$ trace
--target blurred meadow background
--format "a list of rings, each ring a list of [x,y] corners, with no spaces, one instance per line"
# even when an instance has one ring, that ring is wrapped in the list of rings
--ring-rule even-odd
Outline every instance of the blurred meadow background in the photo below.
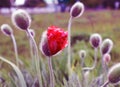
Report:
[[[80,58],[78,54],[78,51],[82,49],[86,50],[87,54],[85,61],[86,66],[92,66],[94,57],[94,50],[91,46],[89,42],[89,38],[91,34],[95,33],[99,33],[102,37],[103,39],[108,38],[110,38],[113,42],[114,43],[113,48],[110,54],[111,54],[111,60],[109,64],[109,67],[116,63],[120,62],[120,11],[119,9],[120,5],[120,1],[114,0],[79,0],[85,4],[85,10],[83,14],[80,18],[74,19],[72,22],[71,36],[72,42],[71,40],[72,48],[72,70],[77,73],[80,78],[80,69],[81,71],[80,64]],[[20,0],[13,1],[15,0],[0,0],[0,5],[4,3],[4,6],[1,6],[0,13],[0,25],[4,24],[8,24],[12,27],[15,37],[17,43],[18,49],[19,58],[24,62],[24,68],[28,71],[33,74],[33,72],[30,67],[31,66],[32,58],[31,59],[30,51],[29,40],[28,40],[25,32],[19,30],[15,27],[13,25],[11,21],[11,13],[16,9],[20,8],[24,9],[29,12],[30,15],[32,19],[32,23],[30,29],[34,29],[35,33],[35,39],[38,47],[41,39],[41,35],[43,31],[47,30],[48,26],[55,25],[67,30],[69,17],[70,17],[69,11],[72,4],[73,4],[78,0],[63,0],[63,2],[59,0],[56,2],[52,2],[52,0],[47,2],[47,0],[25,0],[25,3],[19,5],[20,2],[16,2]],[[62,82],[63,78],[67,78],[66,62],[67,58],[67,53],[65,48],[61,53],[56,56],[52,58],[53,66],[54,71],[55,70],[55,77],[60,79],[56,79],[56,83],[60,85],[56,86],[57,87],[61,87]],[[0,31],[0,55],[15,63],[15,57],[14,50],[12,42],[10,38],[6,36]],[[0,74],[5,80],[9,79],[8,75],[8,71],[12,70],[11,69],[10,67],[1,61],[0,70],[1,68]],[[98,61],[98,65],[92,75],[97,75],[98,72],[99,74],[99,70],[100,58],[101,58],[100,53],[99,53],[97,61]],[[44,62],[43,62],[46,66],[47,68],[47,62],[45,56],[41,54],[40,50],[39,49],[39,54],[40,54]],[[116,1],[118,4],[118,6],[115,5]],[[66,6],[62,8],[61,5],[62,5]]]

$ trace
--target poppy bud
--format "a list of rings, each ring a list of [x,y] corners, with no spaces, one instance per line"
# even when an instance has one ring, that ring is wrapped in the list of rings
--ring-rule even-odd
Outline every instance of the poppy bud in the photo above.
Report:
[[[34,37],[35,37],[35,31],[33,29],[29,29],[30,34]]]
[[[120,80],[120,63],[119,63],[117,64],[116,64],[110,68],[110,69],[108,73],[108,79],[110,83],[115,84],[119,82]]]
[[[60,28],[54,26],[50,26],[49,28],[48,26],[48,30],[44,32],[43,32],[41,41],[40,45],[40,49],[45,56],[52,56],[56,54],[66,47],[67,45],[67,32],[64,31]]]
[[[79,53],[80,58],[85,58],[86,56],[86,51],[84,50],[80,50]]]
[[[1,31],[7,36],[11,36],[9,35],[13,34],[13,31],[11,27],[7,24],[4,24],[1,26]]]
[[[75,3],[71,8],[70,13],[71,17],[76,18],[80,17],[83,13],[84,11],[84,7],[83,3],[82,3],[78,1],[78,2]]]
[[[111,58],[110,54],[106,53],[108,54],[104,54],[103,57],[103,61],[107,64],[110,62]]]
[[[95,33],[96,34],[92,34],[90,37],[90,44],[93,46],[91,47],[98,48],[99,47],[102,41],[102,38],[99,34]]]
[[[100,47],[100,50],[103,55],[107,53],[110,53],[111,49],[112,51],[113,44],[112,40],[108,39],[105,39],[102,43]]]
[[[30,26],[31,23],[31,19],[28,13],[25,11],[21,9],[20,9],[16,10],[16,11],[12,13],[12,21],[14,25],[18,28],[23,30],[27,30]]]

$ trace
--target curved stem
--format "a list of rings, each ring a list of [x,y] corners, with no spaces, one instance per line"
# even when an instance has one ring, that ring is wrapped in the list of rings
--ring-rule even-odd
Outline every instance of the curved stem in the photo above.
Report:
[[[86,67],[81,70],[86,70],[84,71],[88,70],[90,71],[94,69],[95,69],[97,62],[97,55],[98,49],[96,48],[93,50],[95,51],[94,58],[94,63],[92,67]]]
[[[72,17],[70,17],[68,25],[68,61],[67,62],[68,72],[71,73],[71,68],[70,70],[71,64],[71,29]]]
[[[106,87],[109,83],[109,81],[107,81],[100,87]]]
[[[16,65],[5,58],[0,56],[0,60],[1,60],[5,62],[11,66],[13,68],[17,75],[19,80],[20,86],[21,87],[27,87],[27,85],[26,85],[24,77],[21,71],[20,70]]]
[[[46,58],[48,59],[48,64],[50,76],[50,87],[54,87],[54,77],[52,64],[51,57]]]
[[[34,62],[35,59],[34,58],[34,54],[33,49],[34,51],[34,45],[33,47],[32,41],[28,35],[30,47],[30,53],[32,60],[32,62],[31,67],[33,71],[34,69],[35,60]]]
[[[26,30],[28,31],[26,31],[29,36],[30,40],[31,39],[33,47],[33,52],[35,53],[33,53],[35,57],[35,61],[37,74],[39,82],[40,87],[42,87],[42,81],[40,69],[40,63],[39,65],[40,62],[38,53],[38,49],[36,43],[34,39],[30,33],[28,29]]]
[[[12,34],[11,33],[11,38],[13,42],[14,48],[16,59],[16,64],[18,68],[19,66],[19,62],[17,61],[19,61],[18,57],[18,53],[17,46],[14,35]]]

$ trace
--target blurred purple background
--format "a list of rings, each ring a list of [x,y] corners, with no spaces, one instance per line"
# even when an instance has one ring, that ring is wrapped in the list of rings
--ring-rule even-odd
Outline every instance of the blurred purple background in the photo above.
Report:
[[[9,13],[19,8],[21,8],[25,9],[30,13],[41,13],[56,12],[68,12],[70,9],[71,5],[73,5],[76,1],[80,1],[83,2],[87,10],[88,9],[93,9],[97,10],[106,9],[113,9],[118,10],[120,7],[120,0],[0,0],[0,12],[4,14],[5,13]]]

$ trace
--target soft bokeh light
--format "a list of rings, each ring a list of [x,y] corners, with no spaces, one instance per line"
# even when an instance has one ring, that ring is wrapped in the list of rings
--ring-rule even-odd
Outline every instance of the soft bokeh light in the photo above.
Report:
[[[48,4],[52,4],[53,2],[53,0],[43,0]]]
[[[16,0],[15,3],[15,5],[23,5],[25,2],[25,0]]]

